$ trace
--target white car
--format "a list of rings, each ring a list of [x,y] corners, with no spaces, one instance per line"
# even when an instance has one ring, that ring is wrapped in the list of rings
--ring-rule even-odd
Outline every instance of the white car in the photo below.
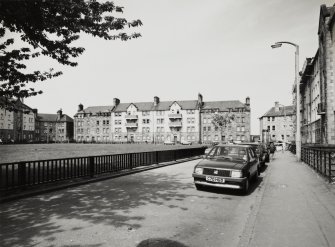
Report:
[[[183,145],[192,145],[192,142],[191,142],[187,140],[182,140],[180,143]]]
[[[165,140],[164,143],[164,145],[174,145],[175,143],[169,140]]]

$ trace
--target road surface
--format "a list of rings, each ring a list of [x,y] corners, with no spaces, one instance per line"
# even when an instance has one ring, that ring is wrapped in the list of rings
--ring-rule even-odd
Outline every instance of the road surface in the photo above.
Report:
[[[335,246],[335,200],[334,187],[328,184],[304,164],[295,162],[294,156],[288,153],[277,153],[276,157],[262,174],[258,182],[252,186],[251,193],[245,196],[238,191],[211,189],[204,191],[197,191],[193,185],[192,170],[197,161],[191,161],[131,175],[108,180],[37,196],[0,205],[0,230],[1,246],[115,246],[120,247],[153,246],[170,246],[167,244],[173,242],[173,246],[282,246]]]

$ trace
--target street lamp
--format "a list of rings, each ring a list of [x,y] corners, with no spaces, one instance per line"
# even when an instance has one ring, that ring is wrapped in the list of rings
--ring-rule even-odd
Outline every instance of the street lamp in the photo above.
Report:
[[[299,68],[299,46],[296,44],[291,42],[283,41],[279,41],[281,42],[277,42],[273,45],[270,46],[273,48],[278,48],[282,46],[282,44],[288,44],[294,46],[296,50],[295,53],[295,75],[296,95],[296,156],[298,161],[300,161],[301,155],[301,141],[300,122],[300,97]]]

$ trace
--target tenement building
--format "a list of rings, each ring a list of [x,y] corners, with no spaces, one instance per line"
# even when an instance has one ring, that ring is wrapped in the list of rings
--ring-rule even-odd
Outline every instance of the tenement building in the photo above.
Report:
[[[335,144],[335,83],[334,71],[335,51],[335,30],[334,26],[335,18],[335,6],[328,7],[325,5],[321,5],[319,19],[318,36],[319,48],[313,58],[307,58],[300,74],[300,89],[301,101],[299,102],[301,107],[301,139],[302,143],[312,143]],[[293,97],[296,98],[296,92],[294,89],[293,93]]]
[[[232,139],[250,140],[250,109],[249,105],[236,101],[203,102],[203,98],[200,93],[197,100],[160,101],[159,97],[156,96],[152,102],[139,102],[121,103],[119,99],[114,98],[113,105],[107,106],[96,106],[84,108],[81,103],[74,117],[74,137],[77,142],[135,142],[162,143],[166,141],[175,142],[188,141],[193,143],[208,142],[212,142],[229,139],[230,135]],[[211,114],[217,114],[230,111],[235,112],[245,121],[237,126],[244,126],[237,131],[236,126],[226,132],[224,136],[219,136],[219,131],[215,129],[211,122]]]
[[[320,101],[320,81],[319,58],[319,49],[314,58],[306,58],[301,74],[300,86],[301,100],[301,139],[302,143],[321,143],[321,121],[322,109]]]
[[[293,106],[282,106],[277,102],[275,102],[275,106],[273,107],[262,116],[259,118],[260,122],[260,134],[261,132],[260,140],[263,142],[271,142],[269,141],[278,142],[282,142],[286,143],[290,142],[294,140],[293,131],[293,120],[294,110]]]
[[[0,97],[1,105],[4,105],[4,107],[0,108],[0,137],[1,141],[5,143],[22,142],[30,142],[34,141],[35,137],[35,122],[36,110],[31,108],[18,99],[8,99],[4,97]]]
[[[57,111],[57,114],[52,114],[38,113],[36,119],[36,142],[45,142],[47,143],[52,142],[68,142],[73,140],[73,119],[67,115],[63,113],[61,109]]]

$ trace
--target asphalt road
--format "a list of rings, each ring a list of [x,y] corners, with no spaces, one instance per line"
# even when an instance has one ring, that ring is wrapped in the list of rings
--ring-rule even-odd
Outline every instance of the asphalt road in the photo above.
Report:
[[[278,153],[276,158],[263,173],[258,183],[254,184],[249,195],[245,196],[238,191],[228,190],[217,190],[197,191],[193,185],[192,170],[197,161],[192,161],[122,177],[3,204],[0,204],[0,232],[1,246],[104,246],[128,247],[158,246],[162,247],[237,246],[335,246],[335,195],[332,189],[307,166],[295,162],[293,155]]]
[[[249,214],[261,189],[261,186],[254,186],[253,192],[247,197],[236,191],[219,191],[215,190],[199,191],[195,189],[191,175],[193,168],[197,161],[191,161],[154,170],[47,194],[0,205],[1,246],[130,246],[136,246],[144,240],[154,241],[153,238],[175,241],[186,246],[224,246],[237,246]]]

